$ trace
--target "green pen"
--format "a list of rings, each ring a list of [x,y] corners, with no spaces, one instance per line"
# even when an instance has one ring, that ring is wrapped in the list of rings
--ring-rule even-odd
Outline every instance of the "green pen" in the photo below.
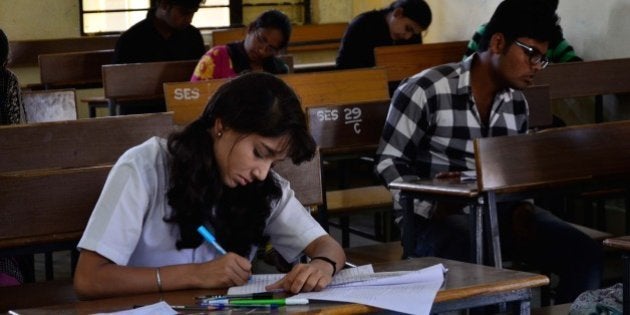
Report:
[[[235,306],[259,306],[263,305],[268,306],[299,305],[304,305],[309,303],[308,299],[294,298],[288,298],[286,299],[239,299],[225,300],[209,301],[206,305],[212,305]]]

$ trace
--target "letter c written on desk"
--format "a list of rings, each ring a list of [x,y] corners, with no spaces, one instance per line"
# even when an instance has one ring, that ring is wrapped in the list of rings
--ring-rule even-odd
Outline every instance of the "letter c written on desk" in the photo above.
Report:
[[[199,98],[200,96],[199,89],[197,88],[176,88],[174,91],[174,99],[177,100],[195,100]]]

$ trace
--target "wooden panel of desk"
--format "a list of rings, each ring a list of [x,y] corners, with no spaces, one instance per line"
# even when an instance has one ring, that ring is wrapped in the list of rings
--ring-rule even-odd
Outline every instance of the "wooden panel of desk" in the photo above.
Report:
[[[527,290],[549,284],[549,280],[546,276],[523,272],[489,267],[431,257],[405,260],[374,265],[375,271],[415,270],[441,263],[448,269],[444,286],[437,294],[434,307],[442,303],[473,298],[482,298],[487,297],[489,301],[499,295],[519,290]],[[194,296],[210,294],[222,294],[225,290],[186,290],[156,294],[150,294],[70,303],[59,305],[20,309],[14,311],[18,314],[67,313],[82,314],[117,311],[131,308],[135,305],[143,305],[152,304],[163,300],[172,305],[189,305],[194,304]],[[337,314],[352,314],[376,312],[378,309],[363,305],[327,302],[316,302],[303,306],[290,306],[284,310],[289,314],[324,313]],[[17,294],[29,294],[33,297],[37,297],[37,291],[25,292],[8,288],[0,288],[0,297],[10,299]],[[50,290],[50,286],[43,289]],[[16,307],[24,307],[23,304]]]

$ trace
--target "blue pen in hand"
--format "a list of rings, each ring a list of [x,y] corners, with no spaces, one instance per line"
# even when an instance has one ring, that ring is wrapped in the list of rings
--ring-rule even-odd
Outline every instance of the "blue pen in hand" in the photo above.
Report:
[[[222,247],[216,240],[216,239],[212,234],[204,225],[198,227],[197,231],[203,236],[205,240],[212,244],[215,248],[220,254],[224,255],[227,253]]]

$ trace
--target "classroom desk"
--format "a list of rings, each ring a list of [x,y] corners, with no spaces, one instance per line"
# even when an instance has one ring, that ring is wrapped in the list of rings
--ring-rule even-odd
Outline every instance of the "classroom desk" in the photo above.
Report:
[[[536,274],[497,268],[431,257],[424,257],[374,265],[374,270],[379,271],[414,270],[442,263],[449,270],[445,278],[445,284],[436,297],[432,312],[437,313],[508,302],[514,304],[516,313],[529,314],[532,289],[549,284],[549,279],[545,276]],[[198,295],[217,294],[224,293],[224,290],[183,290],[158,294],[150,294],[113,298],[26,309],[12,310],[16,314],[43,314],[47,313],[62,314],[84,314],[100,312],[109,312],[128,309],[136,305],[143,305],[155,303],[163,300],[172,305],[190,305],[194,303],[193,297]],[[372,313],[381,311],[380,309],[358,304],[327,302],[314,302],[303,306],[292,306],[281,308],[279,313],[294,314],[351,314]]]
[[[463,182],[458,179],[424,179],[406,182],[394,182],[389,185],[389,189],[399,189],[403,202],[402,206],[404,210],[403,219],[404,222],[402,240],[403,248],[403,257],[411,257],[414,250],[415,244],[415,223],[413,210],[413,202],[414,198],[420,198],[430,200],[439,201],[443,200],[468,205],[472,212],[470,215],[471,233],[471,258],[478,264],[482,264],[483,260],[483,211],[481,211],[476,182]]]

